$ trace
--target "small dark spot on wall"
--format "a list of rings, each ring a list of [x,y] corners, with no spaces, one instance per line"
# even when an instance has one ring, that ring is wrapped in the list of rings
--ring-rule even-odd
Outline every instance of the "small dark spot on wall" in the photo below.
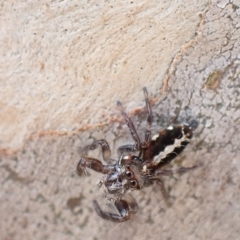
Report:
[[[31,182],[25,178],[22,177],[16,172],[7,165],[3,165],[2,168],[4,168],[9,174],[6,180],[7,180],[11,179],[10,180],[24,184],[27,184]]]
[[[40,70],[44,70],[45,66],[45,64],[44,63],[40,63]]]
[[[232,7],[234,11],[238,10],[239,8],[240,7],[234,4],[232,4]]]
[[[74,208],[80,205],[81,201],[83,198],[83,197],[81,194],[80,197],[72,198],[68,199],[67,203],[67,207],[71,209],[71,211],[74,211]]]

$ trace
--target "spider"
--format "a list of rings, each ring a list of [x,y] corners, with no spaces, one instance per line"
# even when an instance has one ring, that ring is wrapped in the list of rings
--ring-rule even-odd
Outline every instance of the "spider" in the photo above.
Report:
[[[91,151],[101,146],[103,160],[107,163],[104,165],[100,160],[90,157],[84,157],[80,159],[77,165],[77,173],[80,175],[85,172],[86,167],[105,175],[101,179],[98,185],[100,187],[105,186],[106,198],[114,203],[118,213],[113,213],[102,210],[100,206],[96,200],[93,201],[94,207],[98,215],[104,219],[116,222],[123,222],[130,219],[131,213],[135,213],[138,207],[136,201],[129,193],[135,190],[139,190],[154,184],[158,184],[166,204],[169,205],[167,199],[167,193],[164,187],[163,181],[161,179],[161,175],[172,175],[176,173],[185,173],[195,168],[196,166],[186,168],[182,167],[174,170],[166,170],[161,168],[173,160],[177,155],[181,153],[188,144],[193,134],[194,129],[197,127],[197,121],[194,120],[188,124],[174,125],[160,131],[157,135],[151,136],[151,129],[153,118],[151,106],[149,101],[147,89],[144,87],[143,89],[147,111],[147,124],[145,132],[145,137],[143,143],[140,139],[133,123],[123,109],[121,102],[116,101],[122,115],[125,120],[135,144],[122,145],[118,149],[118,160],[111,159],[111,151],[108,142],[104,139],[95,141],[89,148]]]

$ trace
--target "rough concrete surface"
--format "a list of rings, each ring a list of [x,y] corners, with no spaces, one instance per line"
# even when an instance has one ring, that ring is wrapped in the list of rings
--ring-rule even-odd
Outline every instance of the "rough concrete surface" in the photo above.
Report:
[[[239,239],[240,205],[240,43],[240,1],[162,1],[17,1],[1,1],[0,16],[0,113],[0,180],[1,184],[0,201],[0,239],[6,240],[19,239],[107,239],[212,239],[216,240]],[[97,139],[105,138],[110,144],[115,159],[117,146],[133,142],[115,104],[117,100],[121,100],[134,121],[141,136],[146,125],[142,87],[147,86],[153,107],[154,121],[152,129],[154,133],[167,126],[174,120],[180,122],[197,119],[199,124],[191,143],[169,168],[198,165],[196,170],[181,176],[164,177],[172,206],[166,207],[157,186],[133,193],[139,205],[139,211],[126,223],[114,223],[100,219],[93,209],[92,200],[97,199],[106,210],[108,205],[96,187],[96,182],[102,175],[89,171],[89,176],[79,177],[75,171],[79,158],[86,154],[100,158],[100,151],[86,152],[85,147]]]

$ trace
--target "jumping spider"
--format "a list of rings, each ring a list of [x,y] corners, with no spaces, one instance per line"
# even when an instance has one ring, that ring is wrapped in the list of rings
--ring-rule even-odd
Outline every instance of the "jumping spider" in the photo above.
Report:
[[[119,146],[118,151],[118,161],[111,159],[111,151],[108,142],[104,139],[96,141],[89,147],[92,150],[100,146],[102,150],[102,157],[107,164],[103,165],[101,161],[97,159],[89,157],[84,157],[79,160],[77,167],[77,171],[80,176],[87,168],[105,174],[99,183],[99,187],[105,186],[106,190],[106,198],[114,203],[119,214],[103,211],[96,200],[93,201],[94,207],[98,215],[104,219],[116,222],[122,222],[130,219],[130,214],[135,212],[137,208],[137,204],[132,196],[125,194],[135,190],[140,190],[153,184],[158,184],[165,200],[167,203],[167,194],[160,176],[163,175],[171,175],[177,173],[184,173],[195,168],[195,166],[187,168],[181,168],[174,170],[165,170],[161,168],[174,159],[178,154],[182,152],[189,142],[192,137],[194,129],[197,127],[197,123],[194,119],[192,123],[172,126],[162,130],[151,138],[151,127],[153,119],[151,106],[148,97],[147,89],[143,87],[147,112],[147,124],[145,132],[145,138],[142,143],[132,121],[124,111],[122,105],[118,100],[117,104],[126,122],[135,144]]]

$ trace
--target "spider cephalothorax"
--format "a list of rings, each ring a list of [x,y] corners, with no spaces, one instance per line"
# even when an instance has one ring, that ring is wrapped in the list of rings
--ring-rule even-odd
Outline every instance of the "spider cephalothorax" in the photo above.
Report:
[[[97,201],[93,201],[95,209],[99,216],[105,219],[120,222],[128,220],[130,217],[131,212],[135,212],[137,208],[137,204],[132,196],[125,199],[126,193],[136,190],[140,190],[155,183],[159,185],[161,191],[165,201],[167,202],[167,194],[160,176],[163,175],[171,175],[175,173],[184,173],[196,167],[184,168],[182,167],[175,170],[165,170],[161,168],[174,159],[178,154],[182,152],[189,142],[192,137],[194,129],[198,126],[195,120],[188,124],[174,125],[162,130],[151,138],[151,127],[153,118],[150,103],[148,97],[147,89],[143,88],[148,113],[147,118],[147,124],[144,142],[141,142],[133,123],[124,111],[120,102],[118,100],[117,104],[127,124],[135,144],[122,145],[118,149],[118,153],[119,159],[116,161],[111,158],[111,151],[106,140],[102,139],[94,142],[89,148],[92,150],[100,146],[102,150],[102,155],[104,160],[107,164],[103,165],[101,161],[97,159],[89,157],[85,157],[81,158],[77,166],[77,171],[80,175],[88,168],[104,174],[104,176],[99,183],[99,187],[105,186],[106,192],[106,198],[114,202],[119,214],[112,213],[103,211],[100,207]]]

